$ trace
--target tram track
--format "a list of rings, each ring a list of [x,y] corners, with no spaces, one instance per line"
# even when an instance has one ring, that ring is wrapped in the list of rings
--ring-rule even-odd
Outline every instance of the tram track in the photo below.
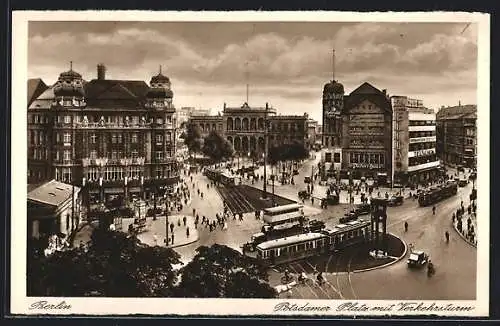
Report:
[[[341,299],[345,299],[344,298],[341,292],[327,280],[325,278],[325,284],[329,286]],[[314,272],[318,273],[318,271],[316,267],[312,266],[312,265],[310,262],[306,261],[307,264],[312,268]],[[322,286],[321,285],[318,285],[318,288],[325,293],[327,292],[322,288]],[[328,295],[327,295],[329,298],[333,299],[335,298],[332,298]]]
[[[306,286],[313,295],[318,299],[319,299],[319,297],[315,291],[314,292],[310,285],[306,284],[305,284]],[[293,264],[290,264],[290,268],[293,270],[295,274],[299,275],[302,273],[298,271],[293,267]],[[296,291],[300,294],[301,298],[303,298],[305,297],[301,294],[300,293],[300,291]],[[303,269],[301,265],[299,263],[299,266]]]
[[[321,285],[317,284],[314,280],[314,278],[312,278],[313,281],[317,286],[314,287],[317,288],[329,299],[334,299],[328,293],[328,292],[323,289]],[[308,273],[307,272],[301,264],[299,263],[300,268],[306,273]],[[307,262],[311,268],[316,269],[308,262]],[[317,294],[315,294],[317,298],[319,298]]]

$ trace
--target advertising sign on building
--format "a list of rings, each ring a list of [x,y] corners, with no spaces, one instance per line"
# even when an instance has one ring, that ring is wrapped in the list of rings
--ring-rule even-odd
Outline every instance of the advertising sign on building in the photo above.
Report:
[[[415,143],[430,142],[434,142],[436,141],[436,137],[434,136],[430,137],[425,137],[411,138],[409,139],[409,143]]]
[[[366,169],[379,169],[384,168],[384,166],[383,164],[367,163],[351,163],[350,166],[351,168]]]
[[[435,149],[427,149],[423,150],[419,150],[414,152],[414,156],[416,157],[430,155],[435,153]]]

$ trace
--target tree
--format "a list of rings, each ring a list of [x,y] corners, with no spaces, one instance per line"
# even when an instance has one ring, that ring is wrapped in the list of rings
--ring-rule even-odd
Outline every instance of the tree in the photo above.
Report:
[[[177,276],[171,265],[180,263],[180,256],[172,249],[158,246],[150,247],[140,243],[137,238],[128,236],[124,233],[100,229],[93,231],[91,242],[87,248],[77,248],[55,253],[48,257],[44,257],[43,250],[46,243],[31,241],[28,247],[27,291],[29,296],[105,296],[109,297],[162,296],[172,296],[175,288],[174,284],[177,280]]]
[[[196,124],[190,122],[186,124],[186,130],[183,137],[185,145],[186,145],[190,153],[196,153],[200,151],[202,146],[202,141],[201,132],[199,128]]]
[[[191,262],[181,269],[181,281],[178,288],[178,295],[183,297],[220,298],[273,298],[277,296],[276,292],[267,282],[268,280],[267,269],[256,260],[243,255],[237,251],[222,245],[215,244],[210,247],[202,246],[197,249],[197,253]]]
[[[225,138],[215,131],[211,131],[208,136],[204,140],[204,144],[202,150],[203,154],[207,156],[215,162],[217,163],[225,159],[231,158],[234,152],[232,146]]]

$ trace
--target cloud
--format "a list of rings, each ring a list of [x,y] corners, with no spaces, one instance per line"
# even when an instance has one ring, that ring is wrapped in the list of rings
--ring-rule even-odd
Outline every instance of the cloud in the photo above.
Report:
[[[314,23],[308,24],[290,23],[255,25],[232,23],[203,24],[195,23],[166,24],[124,23],[114,24],[109,22],[101,25],[95,22],[72,24],[68,30],[61,24],[37,22],[36,28],[30,29],[29,48],[29,77],[41,77],[49,83],[55,81],[59,73],[68,69],[70,59],[74,62],[74,68],[87,79],[96,78],[96,64],[103,63],[107,66],[109,78],[148,80],[157,73],[159,64],[163,66],[163,71],[171,78],[176,98],[182,101],[195,100],[194,94],[202,93],[206,102],[221,103],[227,98],[239,98],[243,96],[247,73],[254,97],[277,99],[288,107],[316,108],[321,105],[322,86],[332,75],[332,48],[336,49],[336,76],[345,86],[346,90],[352,90],[365,81],[373,82],[376,87],[385,88],[390,92],[407,95],[414,93],[431,95],[454,92],[470,92],[476,88],[477,42],[477,25],[460,24],[350,23],[342,24]]]

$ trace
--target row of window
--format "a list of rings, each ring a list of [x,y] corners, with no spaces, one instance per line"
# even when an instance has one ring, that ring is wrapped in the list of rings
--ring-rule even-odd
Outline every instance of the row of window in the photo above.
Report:
[[[143,116],[124,116],[120,115],[104,116],[93,115],[87,116],[88,115],[82,116],[77,115],[73,117],[75,123],[96,123],[103,122],[107,124],[114,125],[124,125],[129,124],[134,125],[138,125],[140,121],[144,121],[147,119]],[[28,116],[28,123],[40,124],[49,123],[49,116],[45,115],[37,114],[32,114]],[[71,124],[72,116],[70,115],[59,115],[54,118],[54,122],[58,123]],[[165,123],[170,124],[174,121],[171,115],[167,115],[165,119],[161,118],[158,118],[154,121],[158,124],[163,124]]]
[[[90,167],[87,172],[87,181],[99,181],[101,175],[104,181],[117,181],[124,180],[125,176],[130,180],[140,180],[140,177],[143,176],[143,167],[139,166],[131,166],[126,168],[121,166],[109,166],[104,168],[102,172],[99,167]],[[154,177],[158,179],[163,178],[170,178],[173,174],[170,166],[156,166],[153,172]]]
[[[106,157],[109,159],[115,160],[119,160],[123,158],[131,158],[134,160],[138,159],[140,153],[136,150],[132,150],[129,155],[122,151],[111,151],[107,153]],[[162,160],[166,157],[172,157],[173,153],[172,149],[167,151],[155,151],[154,154],[154,158],[157,160]],[[96,150],[91,150],[90,152],[89,159],[94,160],[98,158],[98,151]]]
[[[414,166],[423,164],[437,161],[437,156],[434,154],[431,155],[418,157],[412,157],[408,159],[408,162],[409,166]]]
[[[410,152],[435,148],[435,143],[433,142],[425,142],[421,143],[415,143],[409,144],[409,150]]]
[[[359,163],[380,164],[385,164],[385,156],[384,154],[376,153],[363,153],[351,152],[349,156],[350,163]]]
[[[408,125],[411,126],[429,126],[436,125],[435,120],[409,120]]]
[[[434,131],[410,131],[409,134],[409,138],[430,137],[435,136],[436,136],[436,132]]]
[[[47,148],[31,148],[29,153],[29,157],[33,159],[40,160],[48,160],[49,156],[49,152]]]

